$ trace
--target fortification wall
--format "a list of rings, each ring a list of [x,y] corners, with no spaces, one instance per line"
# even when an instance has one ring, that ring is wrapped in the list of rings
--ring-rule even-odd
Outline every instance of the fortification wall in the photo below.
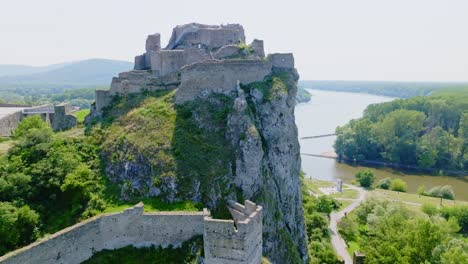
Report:
[[[205,215],[204,246],[205,259],[207,263],[239,264],[244,263],[261,263],[262,253],[262,207],[258,206],[250,201],[245,201],[245,206],[237,203],[233,204],[233,208],[229,208],[233,216],[234,220],[228,220],[212,219],[209,215]]]
[[[130,245],[141,247],[153,245],[159,246],[178,245],[194,236],[203,234],[203,212],[185,213],[181,212],[149,213],[143,213],[143,204],[139,205],[119,213],[104,215],[90,219],[63,230],[40,241],[6,255],[0,258],[0,263],[11,264],[36,264],[45,263],[50,264],[59,263],[68,264],[79,263],[91,257],[93,253],[105,249],[115,249]]]
[[[89,258],[96,252],[106,249],[116,249],[131,245],[138,247],[147,247],[152,245],[165,247],[172,245],[176,247],[197,235],[204,235],[205,264],[239,264],[243,263],[254,264],[260,264],[262,255],[262,208],[249,201],[245,201],[245,206],[235,203],[230,210],[233,215],[234,220],[223,220],[213,219],[206,209],[202,212],[173,212],[143,213],[143,204],[141,203],[120,213],[107,214],[92,218],[58,232],[42,240],[8,254],[0,258],[0,263],[5,264],[69,264],[80,263]]]
[[[237,86],[237,81],[244,84],[265,80],[263,79],[271,73],[272,64],[267,60],[224,60],[220,61],[214,60],[210,60],[186,66],[181,69],[181,83],[176,93],[175,102],[178,104],[191,100],[205,93],[216,92],[222,93],[235,90]]]
[[[68,129],[73,127],[77,125],[77,117],[72,114],[71,113],[71,106],[67,104],[61,104],[54,106],[54,112],[51,124],[52,128],[56,131]]]
[[[181,25],[174,28],[168,45],[167,45],[166,49],[184,48],[200,44],[213,49],[219,48],[225,45],[234,44],[241,42],[245,42],[245,36],[243,26],[236,24],[232,24],[217,26],[219,25],[206,25],[195,23],[190,23],[192,24]]]
[[[14,130],[17,128],[20,121],[22,117],[22,110],[18,110],[18,111],[7,115],[1,118],[0,119],[0,136],[4,137],[8,137],[13,135]]]

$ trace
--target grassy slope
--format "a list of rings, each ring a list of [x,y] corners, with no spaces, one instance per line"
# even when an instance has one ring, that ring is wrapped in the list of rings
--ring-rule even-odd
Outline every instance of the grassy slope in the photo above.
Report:
[[[205,102],[191,102],[176,107],[173,103],[174,91],[136,94],[116,99],[111,108],[107,109],[104,120],[94,126],[92,134],[99,130],[103,139],[102,144],[106,161],[115,165],[135,161],[148,167],[153,181],[156,186],[166,179],[174,177],[178,186],[178,198],[185,201],[190,199],[196,182],[200,182],[200,192],[203,201],[209,196],[212,189],[219,193],[232,192],[227,185],[223,177],[229,173],[226,165],[231,162],[233,154],[225,137],[226,119],[232,104],[232,100],[222,95],[213,95]],[[127,193],[135,199],[143,197],[146,191]],[[227,217],[225,209],[220,216],[215,209],[212,214],[216,217]],[[203,124],[202,128],[195,124],[193,114]],[[118,207],[122,206],[114,199]],[[145,161],[140,161],[143,156]]]

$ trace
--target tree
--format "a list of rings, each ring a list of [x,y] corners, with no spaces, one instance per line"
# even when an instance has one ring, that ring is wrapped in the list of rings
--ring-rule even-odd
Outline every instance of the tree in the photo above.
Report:
[[[377,185],[378,187],[379,188],[387,190],[389,189],[392,181],[392,179],[388,177],[386,178],[385,178],[379,181]]]
[[[392,181],[390,188],[392,191],[405,192],[407,191],[407,183],[402,180],[398,178]]]
[[[355,176],[362,187],[369,188],[371,187],[375,180],[375,176],[372,170],[368,169],[365,169],[365,170],[358,172]]]
[[[382,154],[384,158],[396,163],[411,164],[415,164],[417,160],[416,145],[417,137],[424,127],[425,114],[418,111],[400,109],[387,114],[381,122],[377,123],[375,131],[378,141],[385,148]]]
[[[8,202],[0,202],[0,255],[1,255],[17,247],[17,245],[25,245],[33,241],[37,238],[37,229],[39,222],[39,215],[33,210],[28,207],[30,206],[25,206],[18,208]]]
[[[14,134],[14,138],[17,139],[24,136],[24,135],[28,134],[31,129],[40,129],[48,127],[48,126],[42,119],[39,115],[34,115],[25,118],[21,121],[16,129],[15,128]]]

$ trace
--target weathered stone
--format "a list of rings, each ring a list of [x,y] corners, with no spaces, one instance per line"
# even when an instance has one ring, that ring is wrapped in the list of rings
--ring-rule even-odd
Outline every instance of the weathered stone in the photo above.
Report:
[[[158,33],[152,35],[148,35],[146,42],[146,52],[155,51],[159,51],[161,48],[160,38],[160,34]]]
[[[236,91],[238,81],[242,84],[248,84],[253,82],[262,81],[265,77],[271,73],[271,65],[269,61],[263,60],[224,60],[222,61],[206,61],[191,65],[183,68],[181,72],[181,82],[176,93],[175,103],[179,104],[196,98],[204,92],[222,92]]]
[[[199,235],[203,235],[205,252],[205,264],[227,263],[238,264],[245,263],[260,264],[261,258],[262,238],[261,234],[262,226],[262,208],[250,202],[248,206],[255,205],[255,209],[251,211],[242,211],[243,216],[241,221],[213,219],[206,209],[202,212],[170,212],[144,213],[143,203],[140,203],[119,213],[104,214],[79,223],[56,233],[30,245],[0,257],[0,263],[9,264],[39,264],[43,263],[52,264],[78,264],[88,259],[96,252],[106,249],[116,249],[131,245],[138,247],[160,246],[165,247],[171,245],[177,248],[185,241]]]
[[[77,120],[76,116],[75,116],[70,113],[71,107],[69,104],[61,104],[54,106],[54,112],[53,117],[51,123],[52,128],[56,131],[65,130],[73,127],[77,125]]]
[[[283,54],[279,53],[269,54],[268,59],[272,62],[272,66],[276,68],[291,69],[295,68],[294,67],[294,58],[292,53],[285,53]]]
[[[263,40],[254,39],[250,46],[253,50],[255,55],[259,56],[261,58],[265,57],[264,47],[264,43]]]
[[[149,68],[146,63],[146,52],[145,54],[139,55],[135,57],[134,68],[134,70],[147,70]]]
[[[235,45],[228,45],[221,47],[214,55],[213,53],[213,58],[218,60],[222,59],[241,55],[241,50],[239,46]]]
[[[245,42],[244,30],[242,26],[237,24],[219,25],[206,25],[195,23],[190,23],[192,24],[180,25],[173,29],[173,32],[168,45],[166,49],[176,49],[191,47],[200,45],[210,50],[219,48],[226,45],[232,44],[236,44],[241,42]]]

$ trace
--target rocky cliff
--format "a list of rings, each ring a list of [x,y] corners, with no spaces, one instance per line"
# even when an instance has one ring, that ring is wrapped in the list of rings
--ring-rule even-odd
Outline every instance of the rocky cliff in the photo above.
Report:
[[[265,57],[262,41],[256,40],[250,45],[244,44],[244,31],[240,25],[214,26],[190,24],[176,27],[166,50],[161,48],[158,35],[150,35],[146,53],[136,58],[136,71],[119,75],[110,91],[102,92],[90,117],[88,131],[97,135],[102,141],[105,172],[109,179],[119,186],[122,200],[143,197],[157,197],[168,202],[186,200],[199,201],[212,210],[213,217],[231,217],[226,207],[228,201],[249,199],[263,206],[264,210],[263,235],[263,254],[274,263],[299,263],[307,261],[307,251],[299,176],[300,160],[297,130],[294,120],[294,112],[298,75],[295,69],[292,54],[273,54]],[[196,59],[190,54],[205,54]],[[192,63],[180,67],[188,61]]]

